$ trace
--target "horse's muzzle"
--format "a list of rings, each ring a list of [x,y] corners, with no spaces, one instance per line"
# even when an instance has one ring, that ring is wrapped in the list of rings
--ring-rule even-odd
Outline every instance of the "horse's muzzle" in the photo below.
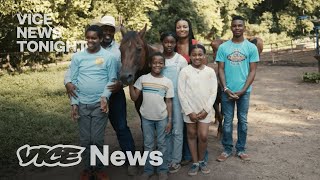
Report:
[[[134,82],[134,75],[131,73],[125,73],[120,75],[120,79],[124,85],[127,85],[135,83]]]

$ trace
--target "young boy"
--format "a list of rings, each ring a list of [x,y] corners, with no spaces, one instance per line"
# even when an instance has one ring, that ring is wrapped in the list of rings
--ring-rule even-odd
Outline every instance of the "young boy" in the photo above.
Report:
[[[80,179],[86,180],[90,178],[92,172],[95,172],[98,179],[105,180],[107,179],[106,174],[102,171],[103,165],[101,161],[97,161],[95,167],[90,166],[90,145],[96,145],[102,153],[104,142],[104,133],[107,122],[108,108],[108,100],[111,94],[111,93],[106,86],[112,83],[112,79],[116,79],[117,75],[117,61],[116,57],[106,50],[101,48],[100,44],[103,38],[103,33],[99,26],[93,25],[86,30],[85,35],[87,42],[87,47],[84,51],[78,52],[73,55],[70,68],[71,70],[71,81],[77,88],[76,95],[77,93],[77,98],[71,96],[72,114],[72,120],[78,120],[80,135],[80,145],[86,148],[82,155],[85,168],[81,175]]]
[[[130,96],[133,101],[136,101],[141,93],[142,92],[143,97],[143,101],[141,106],[140,111],[142,118],[142,125],[144,140],[144,151],[153,151],[154,147],[154,143],[155,131],[157,138],[157,145],[158,149],[163,155],[163,163],[156,169],[159,174],[159,179],[164,180],[168,178],[167,174],[168,168],[165,155],[167,150],[165,136],[170,132],[172,124],[172,99],[174,95],[173,85],[172,81],[160,74],[165,65],[165,59],[161,53],[154,53],[151,57],[150,65],[151,69],[151,73],[142,76],[136,81],[134,85],[129,85]],[[149,163],[150,158],[148,157],[147,161],[144,168],[144,172],[141,179],[148,179],[152,175],[154,171],[154,167]]]

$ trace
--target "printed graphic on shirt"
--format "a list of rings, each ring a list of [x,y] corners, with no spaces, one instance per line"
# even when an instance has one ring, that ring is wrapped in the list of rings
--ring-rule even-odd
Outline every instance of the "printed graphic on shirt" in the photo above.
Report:
[[[97,59],[96,57],[95,64],[99,65],[103,64],[104,59],[102,57],[98,57]]]
[[[246,59],[247,58],[245,54],[241,53],[239,49],[234,49],[234,50],[231,54],[227,56],[227,58],[230,62],[231,65],[240,65],[242,61]]]
[[[152,93],[157,94],[163,97],[165,97],[167,89],[169,89],[166,86],[158,84],[152,83],[142,83],[143,89],[142,88],[143,93]]]

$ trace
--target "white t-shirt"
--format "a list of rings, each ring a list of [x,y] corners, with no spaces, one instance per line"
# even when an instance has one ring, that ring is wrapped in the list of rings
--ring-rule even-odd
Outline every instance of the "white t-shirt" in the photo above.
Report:
[[[173,85],[171,80],[165,77],[157,78],[153,76],[149,73],[138,78],[134,85],[137,89],[141,90],[143,94],[143,100],[142,104],[140,108],[140,112],[143,117],[150,120],[162,120],[166,118],[168,116],[167,107],[165,103],[164,98],[173,98],[174,94]]]
[[[165,66],[175,66],[177,64],[180,69],[179,71],[183,68],[187,66],[188,66],[188,64],[186,60],[183,56],[178,53],[175,53],[175,54],[172,58],[168,59],[165,60]]]

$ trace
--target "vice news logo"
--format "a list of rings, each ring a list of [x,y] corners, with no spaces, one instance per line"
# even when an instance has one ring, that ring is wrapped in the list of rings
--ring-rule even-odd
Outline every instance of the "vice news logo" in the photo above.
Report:
[[[84,152],[85,148],[80,146],[70,145],[60,145],[49,146],[45,145],[31,146],[27,144],[17,149],[16,154],[19,161],[19,165],[23,167],[28,166],[32,164],[37,167],[47,166],[48,167],[56,167],[54,166],[68,167],[78,165],[82,159],[81,154]],[[110,162],[116,166],[121,166],[125,164],[126,158],[131,166],[137,165],[144,166],[149,156],[149,161],[152,166],[160,166],[163,162],[163,154],[159,151],[144,151],[142,155],[139,151],[134,152],[134,154],[130,151],[126,151],[125,153],[121,151],[115,151],[109,154],[109,146],[104,144],[102,153],[97,146],[91,144],[90,149],[90,166],[96,166],[97,157],[103,164],[103,165],[108,166]]]

